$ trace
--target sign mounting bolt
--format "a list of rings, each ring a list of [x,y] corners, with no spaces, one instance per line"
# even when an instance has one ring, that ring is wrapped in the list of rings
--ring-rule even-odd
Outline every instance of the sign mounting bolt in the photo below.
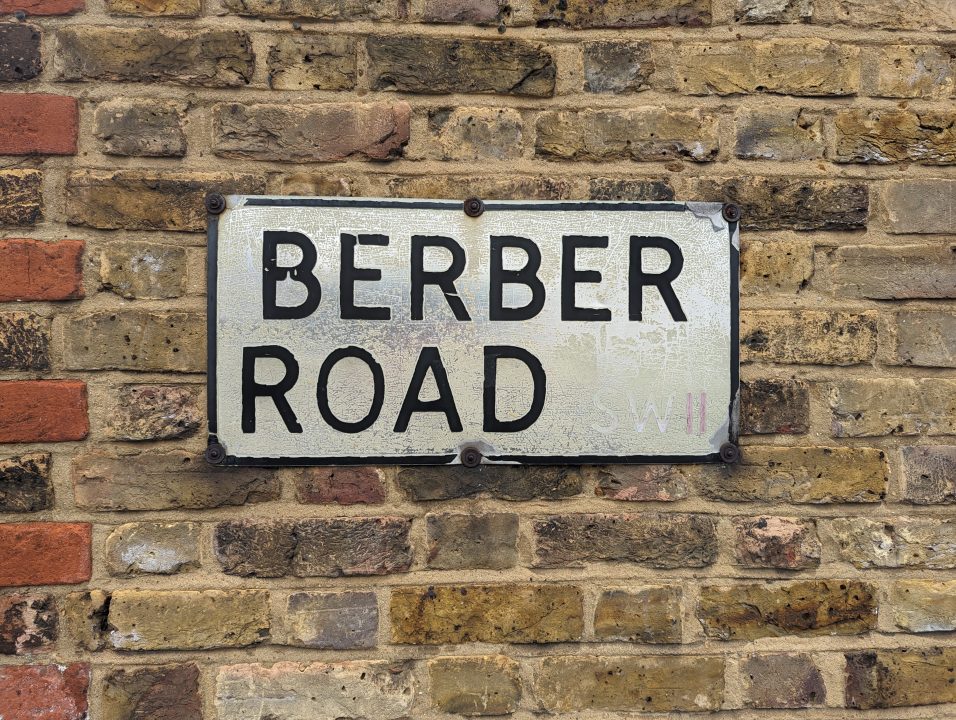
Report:
[[[473,446],[470,446],[463,449],[460,455],[461,464],[466,467],[473,468],[481,464],[482,454],[479,449]]]
[[[723,218],[728,222],[738,222],[741,218],[741,210],[738,205],[731,203],[723,204],[722,213]]]
[[[722,444],[719,451],[720,458],[724,463],[733,464],[740,460],[741,454],[739,447],[736,444],[729,442]]]
[[[226,208],[226,202],[224,196],[220,193],[212,192],[205,195],[205,208],[209,214],[217,215],[222,213]]]
[[[479,217],[484,211],[484,204],[482,200],[476,197],[472,197],[465,200],[463,208],[466,215],[470,217]]]
[[[224,446],[217,442],[211,442],[206,449],[204,455],[207,462],[212,465],[220,465],[225,461],[226,455],[226,451]]]

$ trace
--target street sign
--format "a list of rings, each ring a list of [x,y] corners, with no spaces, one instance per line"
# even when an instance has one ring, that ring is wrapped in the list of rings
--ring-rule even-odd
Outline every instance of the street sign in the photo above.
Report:
[[[209,250],[209,461],[237,465],[660,462],[714,461],[735,456],[738,379],[738,215],[736,207],[710,203],[685,203],[396,200],[209,195]]]

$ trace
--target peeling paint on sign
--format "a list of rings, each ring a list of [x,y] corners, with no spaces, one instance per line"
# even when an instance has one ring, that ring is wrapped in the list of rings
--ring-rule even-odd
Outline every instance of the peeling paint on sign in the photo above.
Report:
[[[227,463],[258,464],[459,462],[462,448],[478,448],[485,462],[585,462],[717,459],[721,445],[736,439],[738,230],[714,203],[488,202],[482,215],[470,218],[455,201],[232,197],[210,226],[210,435],[226,449]]]

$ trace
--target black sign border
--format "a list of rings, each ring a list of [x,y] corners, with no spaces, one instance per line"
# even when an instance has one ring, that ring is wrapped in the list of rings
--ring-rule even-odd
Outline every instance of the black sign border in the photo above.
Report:
[[[216,335],[218,271],[218,214],[209,213],[207,228],[207,419],[209,448],[220,447],[217,435],[217,354]],[[270,458],[240,457],[224,453],[211,461],[218,465],[254,467],[389,465],[401,466],[450,465],[459,457],[458,453],[415,456],[307,457],[280,457]],[[726,461],[719,452],[700,455],[627,455],[617,456],[595,455],[550,455],[546,456],[506,455],[484,456],[487,461],[522,465],[659,464],[713,463]],[[445,200],[246,196],[243,206],[274,207],[342,207],[462,210],[461,201]],[[737,444],[739,432],[739,247],[734,243],[740,221],[728,221],[727,225],[730,252],[731,358],[730,400],[728,408],[729,443]],[[604,201],[506,202],[484,201],[484,211],[508,210],[562,211],[692,211],[691,206],[699,203],[676,202]]]

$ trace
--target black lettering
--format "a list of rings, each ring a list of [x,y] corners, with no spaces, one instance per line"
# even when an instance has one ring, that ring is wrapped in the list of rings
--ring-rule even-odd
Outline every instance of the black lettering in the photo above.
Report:
[[[544,406],[546,394],[546,374],[538,358],[525,349],[513,346],[486,346],[484,350],[483,428],[486,432],[517,432],[527,429],[539,418]],[[525,415],[518,419],[503,421],[497,418],[495,406],[496,399],[497,363],[500,358],[516,359],[526,365],[531,372],[533,383],[533,393],[531,406]]]
[[[679,300],[671,285],[682,271],[684,259],[680,247],[671,239],[660,237],[648,237],[632,236],[630,240],[629,259],[629,320],[642,320],[643,297],[643,286],[655,286],[659,291],[672,318],[676,321],[686,321],[687,319]],[[644,273],[642,266],[642,252],[644,248],[657,248],[665,251],[669,257],[669,266],[662,273]]]
[[[242,402],[241,419],[242,433],[254,433],[256,428],[256,397],[271,397],[289,433],[302,433],[303,431],[285,395],[295,384],[299,375],[299,366],[291,351],[277,345],[243,347],[241,387]],[[285,374],[279,382],[273,385],[262,384],[255,381],[255,362],[261,358],[271,358],[280,360],[285,368]]]
[[[406,432],[412,414],[419,412],[440,412],[445,414],[451,432],[462,432],[462,426],[445,370],[437,347],[423,347],[420,354],[394,428],[394,432]],[[426,376],[429,369],[433,373],[440,396],[435,400],[423,401],[419,396]]]
[[[546,295],[544,285],[537,276],[541,263],[541,253],[536,244],[529,239],[513,236],[491,236],[491,244],[489,302],[489,317],[491,321],[504,320],[518,321],[532,319],[543,309]],[[503,288],[504,284],[522,284],[532,291],[532,298],[525,307],[503,307]],[[503,265],[503,250],[507,247],[519,248],[524,251],[527,257],[524,267],[518,270],[504,270]]]
[[[264,319],[299,319],[307,317],[314,312],[319,305],[321,297],[321,285],[312,272],[317,262],[317,255],[314,245],[307,236],[298,232],[265,230],[263,235],[262,295]],[[277,283],[289,277],[304,285],[308,293],[306,298],[299,306],[276,306]],[[303,257],[299,264],[293,267],[278,266],[277,253],[278,245],[294,245],[300,249]]]
[[[374,424],[379,416],[384,402],[385,382],[383,369],[370,353],[363,349],[353,346],[338,348],[327,356],[320,369],[317,385],[317,400],[319,411],[326,423],[334,429],[346,433],[356,433],[366,430]],[[328,396],[328,382],[331,371],[338,362],[347,357],[357,358],[367,364],[372,374],[373,384],[373,397],[369,411],[363,419],[353,422],[342,421],[331,412]]]
[[[464,271],[466,263],[465,250],[450,237],[413,235],[411,253],[411,320],[423,320],[424,285],[437,285],[442,291],[457,320],[468,322],[471,318],[453,283]],[[448,269],[443,271],[424,271],[424,252],[426,247],[442,247],[452,254],[452,261]]]
[[[579,248],[596,249],[607,248],[609,243],[608,237],[570,235],[562,237],[561,290],[561,320],[566,321],[611,321],[611,311],[606,308],[581,308],[576,305],[576,284],[585,283],[600,283],[602,279],[601,272],[594,270],[577,270],[576,265],[576,252]]]
[[[373,282],[381,280],[382,273],[380,269],[360,268],[354,267],[356,244],[380,246],[387,246],[389,242],[388,236],[377,234],[359,234],[357,238],[352,234],[341,233],[340,292],[341,319],[378,320],[389,320],[391,316],[389,307],[355,306],[354,301],[354,286],[357,281]]]

